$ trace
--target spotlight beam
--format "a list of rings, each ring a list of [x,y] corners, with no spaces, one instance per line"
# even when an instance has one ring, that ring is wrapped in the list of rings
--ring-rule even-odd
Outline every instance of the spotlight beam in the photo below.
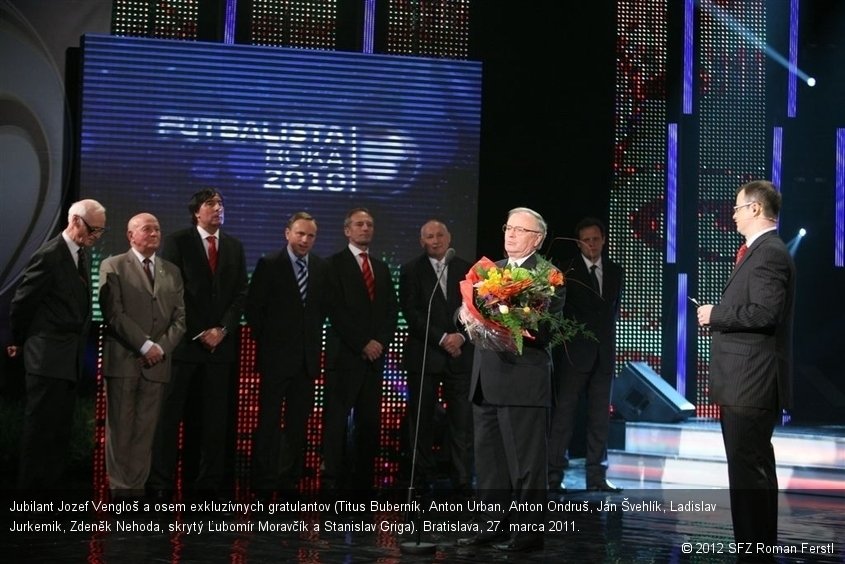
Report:
[[[701,8],[713,15],[715,19],[724,25],[730,30],[734,31],[748,43],[761,50],[768,56],[792,73],[796,74],[800,79],[806,83],[814,85],[816,80],[795,65],[791,63],[782,55],[764,41],[755,35],[729,14],[718,7],[708,0],[701,0],[700,4]]]

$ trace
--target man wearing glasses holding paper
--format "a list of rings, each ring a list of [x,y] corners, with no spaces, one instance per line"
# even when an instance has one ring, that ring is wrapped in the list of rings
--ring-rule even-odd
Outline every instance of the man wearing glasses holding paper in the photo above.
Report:
[[[699,325],[709,327],[711,332],[710,397],[720,408],[720,419],[728,466],[732,521],[736,541],[766,548],[777,545],[778,487],[774,452],[771,437],[783,409],[792,406],[792,335],[795,281],[795,266],[789,251],[776,232],[782,197],[770,181],[752,181],[737,189],[733,216],[737,230],[746,239],[737,253],[735,265],[723,289],[720,303],[702,305],[696,309]],[[742,555],[754,560],[775,560],[764,550],[758,554]]]

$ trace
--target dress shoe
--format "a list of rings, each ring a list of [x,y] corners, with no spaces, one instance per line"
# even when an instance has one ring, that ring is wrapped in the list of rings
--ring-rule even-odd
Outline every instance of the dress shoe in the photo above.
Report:
[[[517,536],[503,543],[493,544],[493,548],[500,551],[507,552],[518,552],[522,553],[543,550],[544,546],[544,540],[542,536],[530,535],[532,536]]]
[[[460,538],[456,541],[457,547],[475,547],[491,545],[506,538],[505,534],[486,534],[480,533],[470,537]]]
[[[623,489],[616,486],[611,482],[607,480],[603,480],[599,482],[589,483],[587,486],[587,491],[595,491],[611,493],[618,493],[623,491]]]

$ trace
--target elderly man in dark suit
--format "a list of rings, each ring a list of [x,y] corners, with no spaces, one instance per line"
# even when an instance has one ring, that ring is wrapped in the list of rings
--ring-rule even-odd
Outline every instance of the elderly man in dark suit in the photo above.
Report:
[[[193,226],[173,233],[165,239],[162,257],[178,267],[183,280],[186,315],[186,333],[173,355],[173,375],[167,387],[154,443],[152,468],[147,486],[156,499],[168,500],[173,493],[177,460],[177,444],[179,428],[187,400],[199,405],[199,465],[192,492],[198,497],[215,497],[223,485],[226,450],[234,445],[226,440],[234,375],[238,359],[240,319],[247,293],[247,279],[244,250],[241,242],[221,229],[224,221],[223,195],[215,189],[208,188],[199,191],[192,196],[188,206]],[[189,390],[195,381],[198,392],[189,397]]]
[[[348,241],[348,246],[330,258],[335,300],[330,316],[332,329],[328,334],[323,447],[324,466],[323,487],[329,490],[340,487],[354,490],[363,495],[374,487],[374,462],[378,452],[383,376],[385,356],[396,329],[398,305],[388,266],[369,252],[374,232],[374,219],[366,208],[355,208],[347,213],[344,223],[344,233]],[[345,453],[347,417],[354,408],[355,447],[352,453]],[[351,475],[346,474],[351,466]]]
[[[286,247],[259,260],[252,276],[246,306],[246,317],[257,346],[258,367],[261,372],[258,421],[253,450],[252,486],[260,495],[269,496],[276,490],[293,495],[303,471],[307,421],[314,405],[314,385],[321,372],[322,333],[331,298],[328,262],[311,252],[317,236],[317,222],[308,212],[298,212],[290,218],[285,229]],[[285,406],[284,452],[280,425],[283,402]]]
[[[418,446],[415,458],[414,485],[423,490],[429,489],[437,471],[433,448],[433,422],[438,403],[437,390],[441,383],[446,404],[448,443],[443,445],[450,462],[450,477],[456,493],[463,498],[470,493],[472,474],[472,410],[468,398],[470,371],[474,349],[457,326],[455,315],[461,304],[459,283],[470,268],[470,263],[455,256],[446,264],[445,259],[451,243],[451,236],[445,224],[437,220],[430,220],[420,228],[420,244],[424,251],[421,256],[403,265],[400,272],[399,289],[400,305],[408,325],[409,336],[405,347],[404,366],[408,373],[409,412],[412,445],[416,434]]]
[[[101,263],[99,301],[107,327],[104,345],[103,366],[107,397],[106,440],[105,456],[109,485],[113,497],[141,497],[149,474],[153,440],[165,387],[171,376],[171,355],[185,332],[185,317],[182,279],[177,267],[155,255],[161,243],[160,225],[156,217],[148,213],[141,213],[129,219],[127,234],[131,249],[126,253],[108,258]]]
[[[106,210],[98,201],[87,199],[72,204],[68,212],[68,225],[60,235],[48,241],[33,255],[11,302],[10,315],[13,342],[6,349],[11,358],[23,353],[27,396],[22,434],[18,484],[21,489],[36,492],[60,487],[71,433],[77,385],[82,377],[84,353],[91,317],[90,259],[83,249],[93,246],[105,230]]]
[[[702,305],[696,310],[700,325],[709,327],[712,335],[709,382],[711,400],[719,405],[721,425],[727,460],[734,534],[737,542],[752,543],[754,554],[741,554],[740,559],[775,561],[765,550],[757,551],[757,546],[770,547],[777,544],[778,487],[775,458],[771,438],[783,409],[792,406],[792,336],[795,284],[795,267],[791,255],[776,231],[782,196],[769,181],[752,181],[737,189],[733,218],[738,232],[746,238],[737,255],[736,264],[723,289],[720,303]]]
[[[476,345],[469,397],[473,403],[475,459],[478,495],[485,508],[478,512],[477,519],[485,525],[482,534],[458,540],[461,546],[493,544],[496,549],[508,552],[524,552],[542,549],[545,540],[539,529],[545,522],[544,511],[530,510],[526,507],[545,507],[547,491],[547,412],[552,403],[551,371],[552,360],[549,346],[553,336],[549,323],[541,323],[539,330],[524,340],[523,354],[488,350]],[[547,226],[541,215],[527,207],[511,209],[504,227],[504,246],[508,258],[496,264],[503,266],[510,264],[529,269],[536,267],[539,260],[535,253],[545,238]],[[564,304],[565,290],[562,285],[551,301],[548,312],[559,316]],[[498,529],[494,532],[485,526],[488,522],[498,522]],[[522,510],[510,511],[512,501],[522,505]],[[487,509],[500,506],[504,512]]]
[[[593,491],[617,492],[621,490],[606,479],[608,439],[612,383],[615,371],[615,348],[616,326],[623,287],[624,270],[602,253],[606,240],[606,227],[599,219],[587,217],[578,222],[575,231],[581,252],[564,268],[567,278],[567,293],[564,316],[584,325],[596,338],[590,338],[580,335],[556,349],[554,385],[556,397],[549,437],[549,492],[560,494],[566,490],[562,483],[580,395],[586,390],[586,488]]]

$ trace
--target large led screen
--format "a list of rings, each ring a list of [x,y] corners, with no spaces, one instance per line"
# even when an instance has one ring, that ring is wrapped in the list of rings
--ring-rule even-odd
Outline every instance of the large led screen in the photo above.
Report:
[[[82,197],[95,197],[107,207],[110,230],[99,248],[102,257],[126,250],[125,223],[136,212],[149,211],[158,216],[165,234],[191,224],[186,205],[191,193],[210,185],[223,191],[226,207],[225,230],[244,241],[250,271],[261,255],[281,248],[285,221],[295,211],[307,210],[317,218],[319,229],[315,251],[325,257],[346,245],[341,226],[348,208],[367,206],[375,216],[375,236],[372,251],[395,266],[419,253],[419,226],[430,217],[442,218],[450,227],[458,254],[475,257],[475,243],[480,113],[481,64],[477,62],[95,35],[84,36],[80,158],[80,190]]]

